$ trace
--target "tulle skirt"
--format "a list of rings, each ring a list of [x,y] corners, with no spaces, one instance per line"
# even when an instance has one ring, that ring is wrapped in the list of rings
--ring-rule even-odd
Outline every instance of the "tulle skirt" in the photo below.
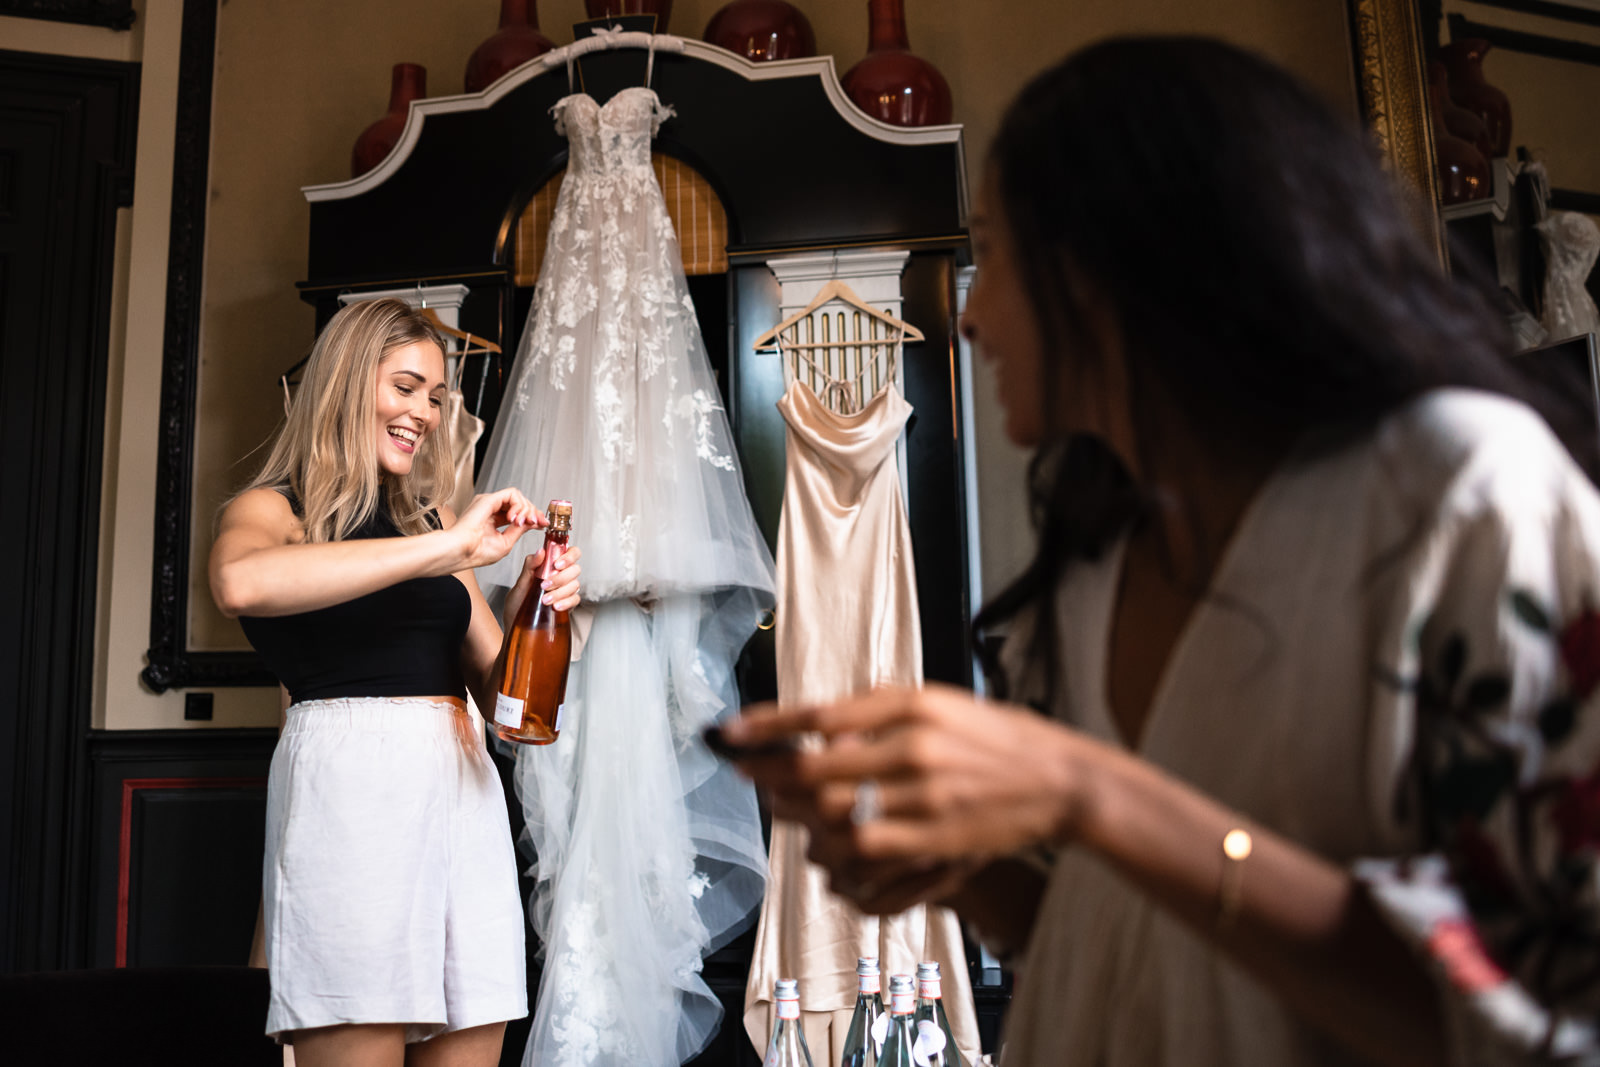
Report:
[[[732,436],[684,281],[676,239],[646,161],[638,178],[621,175],[594,180],[570,170],[559,195],[538,289],[478,484],[481,492],[515,485],[539,506],[555,497],[573,502],[573,543],[582,549],[584,597],[595,617],[570,678],[562,737],[548,747],[516,747],[516,786],[528,827],[522,843],[537,882],[529,912],[546,960],[524,1064],[632,1066],[681,1062],[698,1052],[716,1031],[722,1008],[699,975],[702,958],[754,922],[765,884],[766,860],[754,790],[699,742],[701,728],[738,710],[733,664],[775,597],[773,561],[749,507]],[[506,560],[478,572],[493,605],[539,543],[530,535]]]

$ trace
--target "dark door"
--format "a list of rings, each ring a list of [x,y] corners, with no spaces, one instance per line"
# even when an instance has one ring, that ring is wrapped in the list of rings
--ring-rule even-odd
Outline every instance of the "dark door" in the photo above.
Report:
[[[139,66],[0,51],[0,510],[0,779],[0,971],[42,970],[81,965],[85,953],[87,791],[85,747],[90,715],[96,564],[116,208],[131,204]]]

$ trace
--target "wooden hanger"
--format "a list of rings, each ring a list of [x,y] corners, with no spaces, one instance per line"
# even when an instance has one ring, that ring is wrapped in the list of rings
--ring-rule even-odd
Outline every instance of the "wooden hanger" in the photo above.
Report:
[[[898,331],[898,338],[824,342],[805,342],[803,348],[826,348],[863,347],[924,340],[924,335],[918,328],[866,303],[844,282],[835,279],[827,282],[806,306],[759,336],[753,343],[753,350],[766,351],[776,348],[781,334],[805,319],[830,301],[837,300],[864,313]],[[787,346],[791,348],[802,346],[792,343]]]
[[[460,356],[488,353],[502,353],[502,348],[498,344],[471,333],[447,325],[442,322],[434,309],[424,306],[418,309],[424,318],[428,319],[434,329],[443,334],[464,341],[464,347],[453,355]]]

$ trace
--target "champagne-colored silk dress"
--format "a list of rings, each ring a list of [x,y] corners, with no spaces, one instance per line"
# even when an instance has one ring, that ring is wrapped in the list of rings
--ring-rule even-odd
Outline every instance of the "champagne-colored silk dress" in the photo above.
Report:
[[[921,639],[912,550],[896,459],[896,442],[913,408],[891,384],[852,415],[840,415],[825,407],[808,387],[795,381],[777,405],[787,424],[786,484],[778,547],[777,676],[779,702],[790,705],[832,700],[882,684],[919,685],[923,681]],[[891,918],[868,917],[828,890],[826,873],[806,860],[807,836],[804,828],[778,820],[772,828],[769,879],[745,1001],[745,1026],[757,1049],[764,1050],[771,1031],[773,985],[780,978],[798,978],[805,1037],[815,1064],[838,1064],[856,996],[856,957],[879,956],[886,990],[890,974],[914,973],[918,961],[933,960],[941,964],[945,1005],[958,1046],[969,1063],[976,1057],[979,1041],[959,922],[948,909],[917,907]]]

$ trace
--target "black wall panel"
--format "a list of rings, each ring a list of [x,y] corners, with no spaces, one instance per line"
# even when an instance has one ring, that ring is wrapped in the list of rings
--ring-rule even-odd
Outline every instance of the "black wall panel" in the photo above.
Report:
[[[0,972],[69,966],[81,961],[85,881],[84,742],[90,718],[100,491],[116,209],[131,203],[139,69],[134,65],[0,51],[0,450],[0,492],[7,518],[0,526],[0,585],[6,605],[0,613]]]

